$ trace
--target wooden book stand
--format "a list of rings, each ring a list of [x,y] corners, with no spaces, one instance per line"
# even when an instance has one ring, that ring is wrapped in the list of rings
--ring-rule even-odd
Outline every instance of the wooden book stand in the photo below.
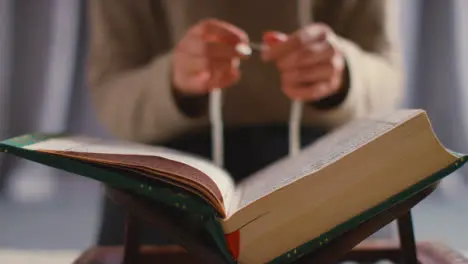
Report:
[[[394,206],[335,239],[316,251],[299,259],[296,263],[301,264],[310,263],[329,264],[344,261],[355,261],[359,263],[370,263],[380,260],[388,260],[395,263],[414,264],[447,264],[451,263],[468,264],[468,260],[457,253],[439,244],[431,243],[416,243],[413,228],[411,209],[436,189],[435,185],[414,196],[410,199]],[[115,264],[198,263],[226,264],[221,255],[214,251],[202,241],[181,226],[176,224],[177,220],[163,213],[163,210],[153,203],[147,202],[118,190],[107,188],[107,195],[118,204],[127,210],[128,214],[126,225],[126,231],[125,244],[120,247],[95,247],[84,252],[74,263],[79,264]],[[140,221],[146,221],[178,244],[173,246],[140,246],[138,235]],[[368,243],[361,243],[368,237],[394,220],[398,222],[399,242],[380,241]]]

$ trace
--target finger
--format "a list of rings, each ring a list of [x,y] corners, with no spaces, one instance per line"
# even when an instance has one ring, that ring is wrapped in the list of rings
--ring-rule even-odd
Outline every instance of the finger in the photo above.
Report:
[[[191,34],[201,37],[206,41],[221,42],[234,45],[241,42],[244,43],[248,43],[249,41],[247,34],[243,31],[233,25],[223,21],[215,19],[208,19],[204,20],[194,27]]]
[[[310,44],[316,42],[320,42],[326,40],[328,36],[332,31],[331,30],[327,25],[320,23],[316,23],[305,27],[298,31],[294,34],[301,42],[301,43],[305,45]]]
[[[209,67],[208,69],[211,73],[211,77],[210,82],[211,80],[211,86],[215,86],[219,88],[221,88],[221,82],[224,77],[229,75],[232,71],[233,67],[232,68],[232,64],[230,61],[217,62],[213,61],[209,64],[208,68]]]
[[[263,60],[268,62],[269,61],[276,60],[281,57],[295,50],[299,50],[301,48],[301,44],[296,37],[289,37],[288,38],[280,42],[278,42],[273,45],[269,45],[267,49],[266,48],[262,54],[262,58]]]
[[[335,91],[331,87],[329,82],[323,82],[319,82],[310,84],[305,86],[303,85],[289,86],[284,88],[283,90],[286,95],[293,100],[298,100],[296,99],[307,101],[316,101],[327,97]]]
[[[263,57],[264,60],[267,61],[275,60],[288,54],[295,50],[300,49],[306,44],[309,44],[313,42],[318,42],[326,40],[328,32],[325,27],[312,25],[296,32],[289,36],[287,40],[270,47],[265,53]]]
[[[302,50],[296,50],[292,52],[277,60],[276,63],[277,68],[281,71],[288,71],[297,68],[302,59],[301,57],[304,55]]]
[[[299,67],[308,67],[317,64],[323,63],[331,59],[335,55],[335,51],[333,47],[329,43],[325,42],[315,43],[321,47],[319,50],[316,45],[310,48],[307,47],[303,49],[294,51],[289,53],[277,60],[277,67],[283,71],[287,71]]]
[[[286,76],[282,78],[282,84],[283,90],[290,98],[294,99],[315,100],[330,96],[336,92],[342,84],[342,77],[341,79],[342,70],[331,67],[333,69],[331,73],[327,73],[326,67],[322,67],[322,74],[318,73],[313,77],[309,77],[312,75],[307,75],[310,71],[306,71],[304,74],[305,78],[300,78],[288,77]]]
[[[230,87],[232,85],[240,79],[240,74],[238,69],[236,68],[230,68],[229,70],[223,71],[216,71],[212,76],[212,77],[209,82],[209,89],[219,88],[223,89],[224,88]]]
[[[213,87],[223,88],[224,86],[226,76],[232,75],[236,75],[238,70],[238,61],[234,60],[216,60],[199,57],[185,57],[187,58],[182,58],[185,63],[179,65],[179,70],[175,71],[176,77],[180,82],[181,86],[186,87],[194,93],[204,92]]]
[[[214,88],[225,88],[229,86],[239,78],[238,61],[234,60],[231,61],[227,60],[209,60],[208,63],[203,70],[203,72],[210,72],[210,77],[207,81],[205,85],[206,89],[210,90]]]
[[[212,71],[218,69],[228,69],[234,65],[231,59],[216,59],[199,56],[186,55],[178,60],[182,62],[178,64],[180,69],[188,74],[192,74],[207,70],[208,71]]]
[[[331,62],[334,56],[339,56],[338,51],[336,51],[332,45],[326,42],[321,42],[311,46],[303,50],[301,50],[299,56],[298,55],[297,67],[310,67],[319,64],[323,64],[329,62]]]
[[[304,78],[327,78],[326,74],[339,75],[344,71],[345,65],[345,61],[341,53],[335,51],[331,49],[329,51],[319,54],[306,56],[308,55],[299,56],[299,62],[295,64],[295,67],[285,69],[283,72],[291,72],[292,75],[307,76]]]
[[[197,36],[192,36],[179,44],[177,48],[177,52],[182,52],[194,56],[199,56],[206,57],[215,58],[219,59],[226,58],[242,57],[250,55],[250,52],[246,52],[244,48],[239,48],[239,45],[232,45],[224,43],[218,42],[208,42]]]
[[[261,52],[261,57],[264,61],[267,56],[268,51],[271,47],[272,46],[277,44],[283,42],[287,41],[288,37],[287,35],[281,32],[275,31],[268,31],[263,34],[263,42],[265,47]]]
[[[267,31],[269,32],[265,32],[262,37],[263,39],[264,45],[265,43],[268,47],[285,41],[288,39],[288,35],[284,34],[284,33],[276,31]]]
[[[230,71],[226,71],[220,72],[221,71],[211,72],[206,70],[192,75],[182,81],[181,84],[189,93],[194,94],[204,94],[209,92],[214,89],[219,88],[223,89],[228,87],[234,83],[239,80],[240,75],[238,69],[231,69]]]

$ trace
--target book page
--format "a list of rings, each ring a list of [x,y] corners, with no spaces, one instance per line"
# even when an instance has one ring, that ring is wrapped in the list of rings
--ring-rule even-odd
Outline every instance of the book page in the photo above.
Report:
[[[328,134],[309,146],[305,147],[301,153],[293,158],[287,157],[254,174],[239,184],[237,188],[236,199],[237,206],[233,206],[231,213],[238,210],[263,197],[297,180],[314,173],[342,158],[387,132],[409,119],[422,112],[409,110],[402,110],[389,115],[377,117],[372,117],[352,122],[335,131]]]
[[[190,166],[202,172],[210,177],[215,183],[219,189],[223,198],[226,207],[230,204],[230,200],[234,190],[234,182],[228,173],[208,161],[189,154],[166,148],[130,142],[106,140],[80,136],[65,137],[49,139],[38,143],[27,146],[25,148],[33,150],[73,151],[74,152],[88,153],[113,154],[155,156],[179,162]]]

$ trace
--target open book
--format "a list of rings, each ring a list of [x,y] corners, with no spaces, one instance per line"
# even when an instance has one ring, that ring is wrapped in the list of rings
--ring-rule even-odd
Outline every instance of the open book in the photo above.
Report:
[[[465,156],[445,150],[434,134],[429,119],[423,110],[399,110],[388,114],[353,121],[330,133],[304,149],[299,155],[282,159],[259,171],[236,185],[226,171],[213,165],[210,161],[169,149],[119,141],[109,141],[81,136],[61,135],[26,135],[3,141],[0,145],[1,150],[37,162],[98,180],[116,188],[124,189],[191,213],[208,215],[206,225],[221,251],[228,261],[244,263],[290,262],[322,245],[340,234],[441,179],[465,163]]]

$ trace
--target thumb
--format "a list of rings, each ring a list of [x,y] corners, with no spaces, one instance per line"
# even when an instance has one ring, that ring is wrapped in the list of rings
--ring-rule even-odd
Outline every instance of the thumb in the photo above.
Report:
[[[273,31],[268,31],[263,34],[263,41],[266,45],[271,46],[276,44],[282,42],[286,41],[288,37],[287,35],[281,32]]]
[[[263,34],[263,41],[265,45],[266,48],[262,51],[261,56],[264,61],[266,61],[270,60],[271,54],[270,54],[273,47],[278,44],[282,43],[288,40],[288,35],[285,34],[281,32],[275,31],[268,31]]]

